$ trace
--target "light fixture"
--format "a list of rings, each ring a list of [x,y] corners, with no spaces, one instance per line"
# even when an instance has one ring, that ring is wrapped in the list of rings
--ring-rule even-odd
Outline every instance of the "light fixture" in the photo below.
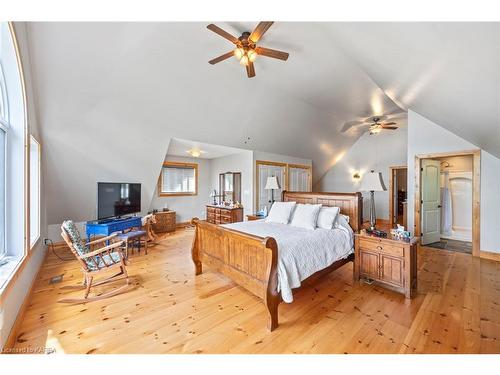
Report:
[[[185,152],[189,153],[192,157],[197,158],[201,156],[202,151],[197,149],[191,149]]]
[[[278,181],[276,176],[271,176],[267,178],[266,184],[264,189],[267,190],[271,190],[271,206],[274,202],[274,190],[276,190],[280,189]]]
[[[254,51],[256,50],[250,49],[247,53],[248,59],[250,62],[254,62],[256,59],[258,54]]]
[[[360,172],[355,172],[352,177],[354,178],[352,179],[359,180],[361,177],[359,173]]]
[[[382,128],[378,126],[376,127],[375,127],[372,129],[370,129],[370,134],[377,134],[381,132]]]
[[[246,54],[242,56],[240,60],[240,64],[243,65],[248,65],[249,60],[247,55]]]
[[[376,216],[375,212],[374,191],[385,191],[387,190],[384,183],[381,172],[374,172],[374,170],[371,170],[371,173],[367,173],[364,177],[361,183],[360,191],[370,191],[370,229],[373,230],[375,229]]]
[[[244,49],[240,47],[239,47],[235,49],[234,52],[235,57],[239,60],[241,60],[241,59],[245,53]]]

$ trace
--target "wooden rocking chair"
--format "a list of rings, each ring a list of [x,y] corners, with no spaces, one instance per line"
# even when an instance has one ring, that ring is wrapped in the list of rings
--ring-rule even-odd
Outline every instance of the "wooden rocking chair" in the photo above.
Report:
[[[71,286],[66,286],[61,289],[85,289],[84,298],[68,298],[59,300],[58,302],[65,303],[82,303],[104,299],[121,293],[130,288],[130,281],[126,269],[126,261],[123,253],[124,245],[124,241],[112,242],[117,239],[115,234],[92,241],[84,244],[76,227],[72,221],[68,220],[63,223],[61,227],[62,232],[61,235],[81,265],[84,276],[83,285]],[[92,286],[97,286],[120,279],[125,278],[126,284],[109,292],[92,297],[88,297]],[[108,271],[113,269],[119,269],[120,271],[114,275],[93,283],[94,277],[104,271]],[[99,244],[106,245],[96,250],[91,249]]]

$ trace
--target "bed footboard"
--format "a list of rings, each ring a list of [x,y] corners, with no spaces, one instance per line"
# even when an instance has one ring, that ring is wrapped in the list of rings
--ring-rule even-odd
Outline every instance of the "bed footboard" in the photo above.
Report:
[[[197,275],[202,274],[202,264],[208,265],[213,270],[223,274],[231,279],[237,284],[251,292],[258,297],[262,299],[268,310],[269,314],[268,328],[271,332],[278,327],[278,307],[281,299],[277,290],[277,273],[278,251],[277,244],[274,238],[268,237],[264,238],[226,228],[193,218],[192,223],[196,228],[192,249],[192,257]]]

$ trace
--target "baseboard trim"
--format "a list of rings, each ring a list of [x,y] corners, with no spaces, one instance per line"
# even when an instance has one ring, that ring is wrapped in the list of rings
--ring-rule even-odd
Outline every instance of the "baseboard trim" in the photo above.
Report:
[[[485,259],[496,261],[500,261],[500,253],[493,252],[481,250],[480,253],[480,258]]]
[[[176,228],[179,229],[184,228],[190,226],[191,226],[191,222],[190,221],[188,222],[182,222],[176,223]]]

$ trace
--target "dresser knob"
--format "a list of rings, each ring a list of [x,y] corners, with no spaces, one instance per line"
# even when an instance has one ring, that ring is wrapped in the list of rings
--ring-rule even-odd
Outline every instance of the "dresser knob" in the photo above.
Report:
[[[377,247],[378,250],[382,250],[384,248],[381,246],[377,246]]]

